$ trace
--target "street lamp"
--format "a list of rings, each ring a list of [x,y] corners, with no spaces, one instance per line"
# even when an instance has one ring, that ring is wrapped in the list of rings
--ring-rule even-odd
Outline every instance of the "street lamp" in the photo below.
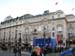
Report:
[[[21,37],[21,33],[19,33],[19,40],[18,45],[19,47],[18,48],[19,56],[21,56],[21,40],[22,42]]]
[[[4,33],[3,44],[5,44],[5,31]]]
[[[2,45],[4,50],[6,48],[5,43],[5,31],[4,33],[3,44]]]
[[[37,29],[34,29],[33,35],[34,35],[35,38],[37,34]]]
[[[28,29],[26,29],[26,43],[28,43],[28,37],[27,39],[28,35]]]
[[[35,40],[37,36],[36,37],[37,33],[37,29],[34,29],[33,36],[34,36],[33,40],[33,44],[35,47],[36,43],[35,45]]]
[[[44,26],[43,31],[43,36],[45,39],[46,35],[46,28]]]

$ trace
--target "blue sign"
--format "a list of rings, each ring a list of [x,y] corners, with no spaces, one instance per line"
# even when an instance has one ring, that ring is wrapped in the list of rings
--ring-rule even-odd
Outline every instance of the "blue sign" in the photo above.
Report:
[[[56,46],[56,40],[51,38],[50,43],[52,48],[55,48]]]
[[[56,40],[53,38],[48,39],[44,38],[34,38],[33,41],[33,45],[35,46],[39,46],[43,45],[41,46],[46,47],[47,44],[51,44],[51,47],[54,48],[56,47]],[[48,41],[49,41],[49,42],[48,43]]]

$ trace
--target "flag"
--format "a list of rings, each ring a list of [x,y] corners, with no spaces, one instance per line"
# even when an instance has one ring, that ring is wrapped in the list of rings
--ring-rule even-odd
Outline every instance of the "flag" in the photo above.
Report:
[[[58,36],[57,34],[56,40],[57,44],[59,42],[60,38],[59,34]]]

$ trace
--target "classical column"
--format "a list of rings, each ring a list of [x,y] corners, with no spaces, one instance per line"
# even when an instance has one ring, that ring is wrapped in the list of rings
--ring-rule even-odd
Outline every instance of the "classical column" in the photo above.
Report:
[[[15,39],[14,44],[14,52],[15,56],[17,56],[17,30],[15,30],[15,37],[14,41]]]
[[[10,52],[11,45],[11,41],[10,43],[11,39],[11,27],[9,30],[9,37],[8,44],[9,50]]]

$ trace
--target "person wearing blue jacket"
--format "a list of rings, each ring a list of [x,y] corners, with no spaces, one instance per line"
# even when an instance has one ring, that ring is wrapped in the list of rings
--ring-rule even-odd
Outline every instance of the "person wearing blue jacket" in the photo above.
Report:
[[[60,53],[60,56],[70,55],[74,55],[75,56],[75,48],[71,48],[67,50]]]

